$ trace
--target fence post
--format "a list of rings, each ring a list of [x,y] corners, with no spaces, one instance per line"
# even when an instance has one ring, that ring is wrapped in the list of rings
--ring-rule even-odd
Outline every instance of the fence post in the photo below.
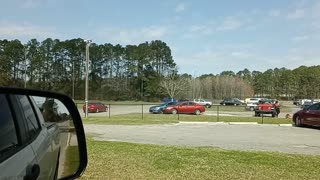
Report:
[[[110,119],[111,108],[111,104],[109,104],[109,110],[108,115]]]
[[[219,122],[219,105],[217,105],[217,122]]]
[[[178,116],[178,120],[180,120],[179,111],[179,105],[178,107],[178,113],[177,111]]]
[[[142,103],[142,121],[144,118],[143,113],[143,109],[144,107]]]
[[[262,115],[262,124],[264,124],[264,114],[260,114]]]

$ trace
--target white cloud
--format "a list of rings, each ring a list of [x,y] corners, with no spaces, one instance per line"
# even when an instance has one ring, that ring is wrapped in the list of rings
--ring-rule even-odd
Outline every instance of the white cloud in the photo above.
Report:
[[[279,17],[281,15],[281,11],[280,10],[276,10],[274,9],[269,11],[269,16],[274,17]]]
[[[18,0],[20,1],[19,3],[21,8],[27,8],[25,9],[34,8],[38,7],[41,2],[41,0]]]
[[[303,36],[296,36],[292,38],[292,41],[304,41],[309,39],[310,37],[306,35],[301,35]]]
[[[21,24],[17,24],[4,22],[0,22],[0,38],[46,38],[55,36],[56,38],[57,34],[57,33],[53,32],[56,30],[54,28],[50,27],[46,27],[35,25],[25,23]]]
[[[306,16],[306,12],[305,9],[297,9],[292,12],[288,13],[287,18],[290,20],[295,20],[303,18]]]
[[[235,30],[241,27],[242,25],[243,27],[243,22],[233,17],[228,17],[225,19],[224,20],[221,25],[216,28],[217,31],[224,31]]]
[[[231,56],[241,59],[245,59],[249,58],[254,57],[254,54],[244,51],[233,51],[235,52],[231,52]]]
[[[317,2],[315,3],[317,4],[314,4],[311,10],[312,16],[315,17],[320,17],[320,1],[319,1]]]
[[[177,13],[178,13],[182,12],[186,10],[186,5],[184,3],[180,3],[176,6],[175,11]]]
[[[110,27],[99,29],[97,32],[98,39],[102,39],[103,41],[107,41],[112,43],[129,44],[134,44],[141,43],[145,41],[149,41],[154,40],[161,39],[165,38],[168,34],[169,32],[169,28],[165,26],[147,26],[149,27],[135,28],[128,28]]]

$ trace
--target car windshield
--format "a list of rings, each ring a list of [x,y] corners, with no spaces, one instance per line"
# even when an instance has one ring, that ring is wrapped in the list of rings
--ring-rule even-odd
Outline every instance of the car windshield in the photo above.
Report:
[[[319,136],[320,115],[303,110],[320,100],[320,0],[221,0],[152,0],[108,0],[2,0],[0,7],[0,87],[14,87],[36,89],[61,93],[71,97],[76,105],[88,137],[88,166],[83,179],[320,179],[320,149]],[[0,163],[0,168],[14,174],[14,168],[2,168]],[[61,154],[61,158],[66,158],[65,154]],[[16,108],[11,103],[9,108]]]

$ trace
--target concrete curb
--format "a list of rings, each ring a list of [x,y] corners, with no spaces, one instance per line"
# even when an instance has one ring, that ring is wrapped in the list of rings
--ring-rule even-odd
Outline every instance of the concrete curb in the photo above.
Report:
[[[229,125],[258,125],[258,123],[256,122],[229,122]]]
[[[208,125],[230,125],[228,123],[224,122],[209,122]]]
[[[179,121],[179,124],[209,124],[209,122],[189,122],[183,121]]]
[[[279,124],[279,126],[290,127],[294,126],[291,124]]]

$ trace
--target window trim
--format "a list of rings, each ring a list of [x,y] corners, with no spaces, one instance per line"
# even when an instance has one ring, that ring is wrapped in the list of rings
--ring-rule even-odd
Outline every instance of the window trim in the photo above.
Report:
[[[22,117],[20,118],[23,119],[24,129],[25,132],[24,133],[27,137],[25,141],[25,143],[29,145],[30,144],[39,136],[42,130],[42,128],[40,124],[39,119],[38,120],[37,115],[35,115],[37,122],[37,123],[39,127],[38,131],[35,133],[33,137],[31,137],[28,131],[27,119],[23,111],[22,110],[23,108],[21,102],[16,98],[18,98],[17,95],[13,95],[17,104],[17,106],[20,106],[17,109]],[[29,99],[27,95],[18,95],[21,96],[26,96],[30,105],[31,105],[33,112],[34,112],[33,106],[31,104]]]
[[[18,143],[14,148],[4,153],[3,156],[0,156],[0,163],[4,162],[5,161],[20,151],[25,148],[28,144],[25,144],[22,138],[23,137],[21,131],[25,130],[23,129],[25,128],[20,126],[22,126],[21,122],[19,122],[18,117],[17,119],[16,113],[12,113],[15,111],[11,99],[8,94],[2,94],[4,95],[6,100],[8,104],[8,107],[14,123],[15,129],[16,134]]]

